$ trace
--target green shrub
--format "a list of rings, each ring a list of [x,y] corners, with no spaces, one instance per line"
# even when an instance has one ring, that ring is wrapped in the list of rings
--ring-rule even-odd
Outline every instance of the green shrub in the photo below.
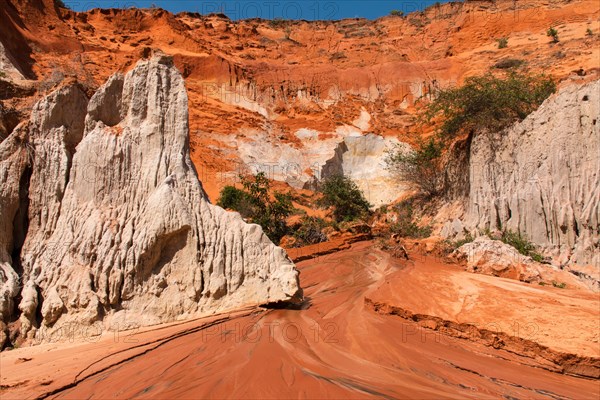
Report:
[[[274,193],[274,201],[269,197],[270,182],[262,172],[250,179],[240,176],[244,189],[239,189],[232,186],[227,186],[222,189],[219,200],[217,204],[222,207],[234,210],[240,213],[243,217],[256,224],[261,225],[265,233],[274,243],[278,244],[283,236],[289,232],[289,228],[286,222],[286,218],[290,216],[294,210],[291,195],[277,192]]]
[[[321,203],[326,207],[334,207],[333,215],[336,222],[351,221],[361,217],[366,216],[369,212],[370,204],[365,198],[362,192],[352,180],[342,175],[334,175],[324,181],[320,189],[323,195]]]
[[[386,169],[400,180],[407,182],[423,193],[429,196],[435,196],[441,192],[443,183],[442,177],[443,173],[441,162],[441,158],[443,147],[443,143],[432,137],[428,142],[422,142],[414,150],[407,152],[399,145],[388,151],[385,159]]]
[[[217,203],[220,207],[227,209],[235,210],[239,212],[242,216],[247,217],[251,214],[251,203],[250,198],[246,192],[233,186],[225,186],[220,193],[220,197]]]
[[[402,17],[404,14],[404,12],[399,10],[391,10],[390,13],[391,16],[395,16]]]
[[[470,133],[477,130],[499,131],[524,118],[539,107],[543,101],[556,91],[556,86],[552,78],[541,75],[522,74],[511,71],[504,77],[498,77],[490,73],[484,75],[466,78],[464,86],[440,90],[434,100],[425,106],[421,114],[421,119],[430,122],[441,118],[440,132],[445,139],[452,138],[463,133]]]
[[[429,226],[422,227],[417,225],[413,220],[414,208],[413,210],[412,200],[406,200],[394,206],[394,208],[398,215],[398,220],[394,223],[390,224],[390,232],[401,237],[414,238],[426,238],[430,236],[433,229]]]
[[[290,216],[294,210],[291,195],[282,193],[274,193],[275,200],[268,203],[265,211],[254,218],[254,222],[262,226],[266,234],[274,243],[279,244],[281,240],[281,238],[289,233],[289,228],[286,222],[286,218]]]
[[[532,243],[526,238],[519,233],[513,232],[508,230],[502,231],[501,241],[513,247],[520,253],[523,255],[531,257],[534,261],[541,262],[543,261],[543,256],[536,251],[536,246]]]
[[[553,43],[558,43],[559,41],[558,32],[555,28],[551,27],[547,30],[547,36],[551,37]]]
[[[587,28],[586,33],[586,35],[592,37],[594,34],[592,30],[590,29],[592,28]]]
[[[297,239],[296,246],[304,246],[323,242],[327,241],[327,236],[321,232],[327,225],[326,221],[317,217],[303,216],[299,223],[293,226],[293,236]]]
[[[504,37],[497,40],[498,44],[498,49],[503,49],[507,47],[508,45],[508,38],[507,38]]]
[[[567,284],[563,282],[558,282],[553,280],[552,283],[553,287],[559,288],[563,289],[567,287]]]

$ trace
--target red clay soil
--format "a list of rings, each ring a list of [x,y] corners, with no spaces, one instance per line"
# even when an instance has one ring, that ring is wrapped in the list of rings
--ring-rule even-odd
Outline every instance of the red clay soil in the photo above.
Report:
[[[401,263],[375,248],[373,242],[360,242],[346,250],[298,263],[307,300],[302,310],[255,308],[193,321],[152,328],[128,336],[124,333],[115,338],[110,332],[96,343],[53,343],[1,353],[1,399],[46,398],[272,398],[469,398],[484,399],[501,398],[555,398],[597,399],[600,394],[598,381],[558,373],[549,362],[493,347],[477,341],[458,338],[425,328],[410,320],[375,312],[364,299],[386,294],[382,288],[398,284],[398,289],[388,291],[386,301],[395,302],[404,297],[412,297],[415,308],[421,304],[431,312],[438,312],[427,306],[436,303],[438,298],[451,297],[459,282],[444,289],[431,280],[419,281],[421,286],[403,287],[400,278],[410,275],[410,265]],[[543,309],[549,319],[574,310],[571,304],[562,303],[562,291],[541,289],[543,298],[554,305]],[[505,290],[507,295],[528,292],[530,285],[490,277],[502,283],[490,283],[494,291]],[[507,303],[503,313],[487,315],[487,323],[510,317],[510,307],[533,314],[540,311],[521,303]],[[437,279],[453,271],[441,269],[439,274],[428,278]],[[417,261],[414,268],[423,268],[429,261]],[[480,290],[486,290],[487,281]]]

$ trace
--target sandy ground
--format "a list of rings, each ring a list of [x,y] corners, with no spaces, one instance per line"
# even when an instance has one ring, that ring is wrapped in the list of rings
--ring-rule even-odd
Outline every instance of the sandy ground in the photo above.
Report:
[[[57,398],[357,398],[375,397],[396,398],[598,398],[600,388],[597,381],[554,372],[557,368],[546,361],[495,348],[474,340],[456,338],[421,326],[413,321],[373,310],[364,299],[376,299],[437,314],[443,317],[482,323],[510,320],[514,316],[543,314],[547,317],[536,322],[550,321],[540,328],[571,342],[562,347],[595,356],[597,349],[586,345],[589,335],[584,320],[598,317],[598,311],[586,308],[599,299],[551,288],[537,288],[526,284],[464,273],[450,266],[440,269],[434,261],[417,258],[413,264],[402,263],[375,249],[372,242],[360,242],[343,251],[300,262],[301,278],[308,301],[302,310],[276,309],[250,309],[203,319],[151,328],[137,332],[107,332],[94,343],[51,343],[4,352],[0,356],[2,399]],[[459,300],[472,293],[476,286],[482,299],[489,289],[496,295],[494,304],[483,303],[481,311]],[[578,307],[582,308],[566,328],[552,322],[552,317],[571,313]],[[424,270],[423,278],[414,278],[419,268]],[[467,314],[455,313],[462,308]]]
[[[513,280],[466,272],[456,266],[444,264],[429,257],[425,257],[399,271],[389,275],[379,289],[368,297],[374,301],[400,307],[415,314],[429,315],[460,323],[467,323],[510,334],[542,344],[556,350],[587,356],[600,357],[600,333],[598,326],[600,294],[578,289],[564,289],[534,284],[526,284]]]

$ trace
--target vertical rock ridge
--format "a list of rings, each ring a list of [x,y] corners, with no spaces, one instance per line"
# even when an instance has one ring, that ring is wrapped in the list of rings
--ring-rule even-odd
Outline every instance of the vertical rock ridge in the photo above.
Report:
[[[521,232],[535,243],[553,250],[561,263],[600,266],[600,125],[595,123],[600,115],[600,80],[588,84],[568,86],[546,101],[542,106],[523,121],[502,132],[475,136],[471,148],[470,179],[467,226],[473,229],[508,229]]]
[[[14,300],[20,298],[21,334],[32,338],[41,328],[56,329],[63,323],[142,325],[160,323],[242,306],[292,300],[301,297],[298,272],[283,250],[270,242],[259,226],[246,224],[237,213],[229,213],[209,203],[189,157],[188,101],[183,79],[168,56],[156,55],[150,60],[142,61],[126,75],[116,74],[88,100],[77,86],[63,87],[35,105],[29,125],[21,131],[30,136],[34,154],[29,195],[29,228],[20,257],[23,266],[22,289],[10,282],[19,279],[11,265],[12,231],[3,225],[0,234],[0,264],[6,272],[0,283],[12,289],[1,294],[0,311],[15,308]],[[24,151],[8,139],[0,144],[0,177],[3,183],[0,211],[12,221],[18,209],[19,183],[13,176],[22,177],[27,164]]]

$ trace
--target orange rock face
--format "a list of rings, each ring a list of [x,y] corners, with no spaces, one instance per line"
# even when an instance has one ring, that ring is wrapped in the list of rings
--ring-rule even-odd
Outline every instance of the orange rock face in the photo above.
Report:
[[[71,398],[298,398],[544,398],[599,398],[599,294],[570,286],[564,289],[469,273],[458,266],[418,255],[409,247],[409,260],[394,259],[379,249],[363,235],[345,235],[324,243],[287,252],[298,264],[307,301],[302,310],[250,308],[224,315],[125,332],[117,325],[94,333],[66,325],[58,336],[41,337],[37,346],[3,352],[0,357],[0,394],[3,400],[36,397]],[[81,14],[55,7],[53,0],[3,0],[0,4],[0,38],[7,57],[20,73],[8,77],[23,90],[13,96],[0,85],[2,105],[25,115],[42,95],[65,82],[79,81],[91,93],[116,71],[127,71],[157,48],[174,57],[175,64],[184,76],[189,99],[191,156],[204,189],[212,200],[255,160],[271,175],[319,174],[311,167],[320,147],[329,146],[340,138],[369,132],[411,144],[418,140],[413,134],[415,101],[439,87],[459,84],[467,77],[491,71],[502,72],[502,61],[516,59],[533,72],[550,74],[562,81],[597,79],[600,73],[600,11],[597,0],[473,1],[442,5],[403,17],[316,22],[249,20],[234,22],[220,15],[174,14],[159,9],[93,10]],[[558,30],[561,41],[552,44],[545,31],[552,26]],[[303,165],[290,165],[295,150],[306,158]],[[324,216],[325,211],[306,208],[308,215]],[[508,38],[508,47],[499,49],[499,38]],[[274,188],[286,190],[286,183],[276,183]],[[279,151],[282,157],[266,159]]]
[[[233,180],[242,160],[236,149],[241,142],[256,140],[253,130],[264,130],[276,144],[302,148],[305,144],[294,134],[300,129],[315,130],[323,140],[341,127],[357,128],[362,110],[370,115],[368,131],[410,142],[415,138],[407,134],[412,123],[411,112],[414,100],[438,87],[460,83],[464,77],[493,70],[499,61],[513,58],[525,61],[526,68],[560,77],[597,74],[600,67],[599,24],[600,11],[595,1],[529,2],[497,1],[493,3],[482,1],[442,5],[403,17],[386,17],[373,21],[358,19],[319,22],[250,20],[235,22],[218,15],[203,16],[191,13],[171,14],[161,9],[93,10],[82,14],[54,7],[52,0],[19,1],[7,0],[0,5],[3,24],[0,33],[12,58],[26,77],[40,80],[38,95],[70,75],[93,89],[117,70],[126,70],[156,47],[174,56],[177,65],[184,74],[189,94],[192,157],[211,199],[216,199],[219,189]],[[545,33],[551,25],[559,30],[560,42],[553,45]],[[11,101],[21,109],[31,106],[32,99]],[[499,50],[499,38],[508,38],[508,47]],[[588,28],[595,32],[592,36],[585,34]]]

